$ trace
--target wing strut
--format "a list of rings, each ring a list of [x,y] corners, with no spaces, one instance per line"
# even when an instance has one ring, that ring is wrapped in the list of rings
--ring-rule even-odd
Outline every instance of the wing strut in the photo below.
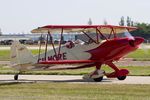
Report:
[[[47,54],[48,44],[50,42],[51,46],[52,45],[54,52],[56,56],[55,60],[56,58],[56,60],[60,60],[59,55],[61,50],[61,46],[63,39],[63,29],[62,27],[61,34],[59,43],[59,47],[57,52],[54,44],[53,38],[49,30],[48,29],[48,34],[46,36],[45,49],[45,55],[43,60],[46,61],[48,60],[45,58],[47,58]],[[38,59],[41,59],[40,58],[41,49],[42,37],[43,36],[41,33],[41,37],[39,49],[39,54]],[[40,63],[39,60],[38,61],[38,63]],[[50,40],[50,41],[49,41],[49,40]]]
[[[38,56],[38,60],[39,58],[40,59],[41,47],[42,38],[43,34],[41,34],[40,39],[39,50],[38,54],[39,52]],[[39,64],[39,60],[38,61]]]
[[[58,56],[60,53],[60,51],[62,42],[63,32],[63,27],[61,30],[61,34],[59,44]],[[59,59],[58,58],[58,60],[59,60]]]
[[[50,41],[52,45],[55,55],[57,55],[57,53],[54,45],[53,38],[49,30],[48,33],[50,37]]]
[[[97,43],[94,39],[89,36],[86,32],[82,31],[85,35],[95,43]]]
[[[99,32],[101,36],[105,38],[107,40],[108,40],[102,33],[99,29],[96,28],[97,32]]]
[[[45,47],[46,45],[45,50],[45,59],[46,61],[47,51],[48,39],[48,34],[46,35],[47,37],[46,42]]]

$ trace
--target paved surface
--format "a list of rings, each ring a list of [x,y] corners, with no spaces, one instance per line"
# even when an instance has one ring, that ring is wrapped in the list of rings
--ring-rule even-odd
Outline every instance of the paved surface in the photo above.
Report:
[[[84,80],[83,81],[82,76],[68,75],[21,75],[20,74],[19,79],[18,81],[14,81],[13,79],[14,75],[0,75],[0,83],[6,83],[19,82],[23,83],[22,82],[24,83],[29,82],[33,83],[46,82],[44,83],[49,82],[57,82],[74,83],[79,84],[77,83],[88,84],[149,84],[150,86],[150,77],[146,76],[128,76],[126,80],[120,81],[116,79],[109,79],[105,77],[104,78],[102,82],[95,82],[91,80]]]

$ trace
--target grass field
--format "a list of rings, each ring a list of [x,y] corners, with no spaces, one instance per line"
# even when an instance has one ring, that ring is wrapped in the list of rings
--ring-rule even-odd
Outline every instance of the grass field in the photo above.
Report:
[[[0,50],[0,61],[5,61],[10,60],[10,50]]]
[[[128,58],[133,58],[133,60],[147,61],[150,61],[150,49],[139,49],[134,52],[130,53],[127,57]]]
[[[65,83],[9,83],[7,84],[0,84],[0,92],[1,90],[0,96],[0,100],[149,100],[150,98],[150,85],[126,85],[106,84],[108,85],[102,84],[83,84]]]
[[[10,50],[0,50],[0,61],[6,61],[10,60]],[[37,50],[32,50],[30,51],[34,54],[38,54],[39,51]]]
[[[55,71],[57,70],[53,71],[28,71],[22,74],[35,74],[42,75],[40,74],[45,75],[83,75],[91,72],[95,70],[94,66],[93,68],[80,69],[74,70],[59,70]],[[150,76],[150,66],[145,66],[139,67],[141,66],[127,66],[123,67],[123,66],[119,68],[125,68],[129,70],[130,72],[129,76],[130,75],[135,76],[140,76],[138,75],[143,76]],[[5,65],[1,65],[0,68],[0,74],[13,74],[17,73],[17,71],[12,69],[13,68],[5,67]],[[107,66],[102,66],[102,70],[105,70],[105,72],[111,72],[112,70]]]
[[[126,56],[128,58],[133,58],[133,60],[138,60],[142,61],[147,60],[145,61],[150,61],[150,49],[145,50],[143,49],[139,49],[137,50],[134,52],[133,52]],[[0,61],[10,60],[10,50],[0,50]],[[38,54],[38,50],[32,50],[30,51],[34,54]]]

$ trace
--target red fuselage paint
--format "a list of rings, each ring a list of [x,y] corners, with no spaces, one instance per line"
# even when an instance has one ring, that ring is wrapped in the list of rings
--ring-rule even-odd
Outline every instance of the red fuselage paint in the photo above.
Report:
[[[144,41],[144,39],[140,37],[135,37],[134,41],[133,39],[125,38],[118,38],[110,40],[107,41],[102,44],[98,47],[94,49],[87,51],[87,52],[91,53],[92,57],[91,56],[90,60],[94,60],[98,61],[102,63],[107,63],[107,62],[119,60],[120,58],[133,51],[137,49],[142,42]]]

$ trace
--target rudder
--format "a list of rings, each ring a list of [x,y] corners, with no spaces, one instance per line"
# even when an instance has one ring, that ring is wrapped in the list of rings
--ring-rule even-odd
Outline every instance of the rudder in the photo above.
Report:
[[[36,61],[36,60],[32,54],[25,46],[26,45],[21,44],[17,41],[14,41],[11,46],[11,50],[10,55],[11,64],[12,66],[15,65],[20,65],[24,64],[35,63]]]

